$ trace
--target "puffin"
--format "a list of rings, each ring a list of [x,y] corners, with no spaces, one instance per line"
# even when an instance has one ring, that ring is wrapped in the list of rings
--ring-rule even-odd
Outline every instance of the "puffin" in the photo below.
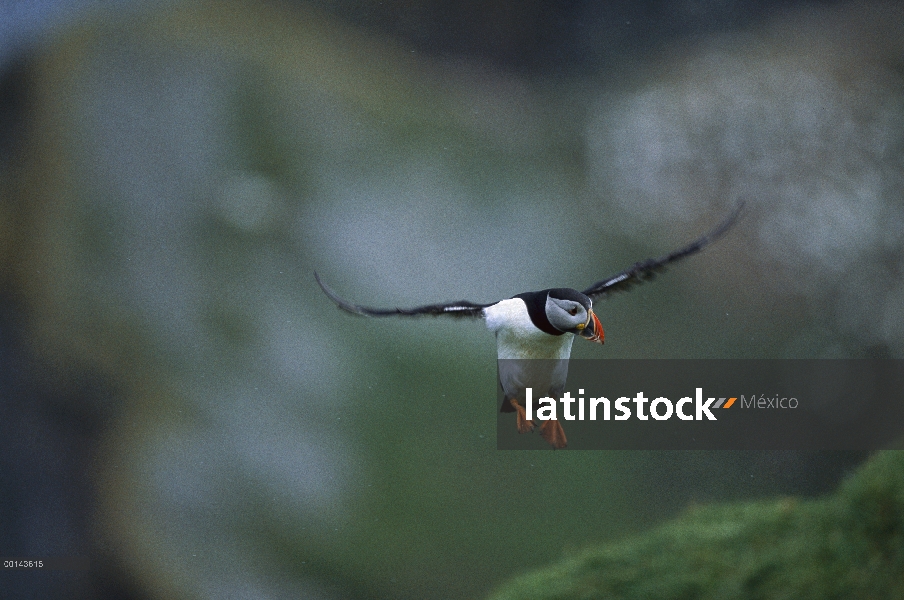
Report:
[[[593,301],[616,292],[628,291],[638,284],[649,281],[671,264],[698,253],[721,237],[733,226],[744,206],[742,201],[723,221],[710,231],[671,253],[641,261],[580,291],[570,288],[553,288],[523,293],[492,303],[475,303],[466,300],[417,306],[412,308],[375,308],[355,304],[343,298],[325,283],[315,270],[314,277],[324,294],[340,309],[350,314],[367,317],[412,317],[433,316],[463,319],[484,319],[487,328],[496,336],[499,380],[504,396],[500,412],[516,412],[516,426],[519,433],[529,433],[535,429],[535,423],[527,418],[524,402],[527,388],[531,388],[533,398],[558,398],[565,387],[568,363],[574,338],[579,337],[591,342],[604,344],[604,330],[593,308]],[[541,421],[540,430],[543,438],[554,450],[567,447],[567,438],[559,421],[553,418]]]

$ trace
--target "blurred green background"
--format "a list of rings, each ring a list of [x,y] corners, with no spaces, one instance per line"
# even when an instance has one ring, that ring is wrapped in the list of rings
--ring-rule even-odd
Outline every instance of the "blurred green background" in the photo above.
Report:
[[[312,279],[315,268],[340,293],[362,304],[400,306],[465,298],[481,303],[552,286],[580,287],[695,238],[745,198],[747,214],[726,239],[649,284],[598,305],[607,345],[574,344],[577,357],[902,357],[904,353],[904,12],[895,3],[616,3],[236,2],[138,2],[77,10],[3,56],[0,184],[2,417],[2,555],[92,555],[91,573],[10,576],[10,593],[89,598],[475,598],[518,574],[585,547],[642,531],[700,502],[829,491],[862,457],[856,454],[740,453],[497,452],[495,343],[479,322],[361,320],[337,311]]]

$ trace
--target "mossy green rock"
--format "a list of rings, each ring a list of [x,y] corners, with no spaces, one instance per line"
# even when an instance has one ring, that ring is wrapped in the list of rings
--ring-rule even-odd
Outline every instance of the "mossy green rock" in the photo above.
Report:
[[[581,600],[598,599],[711,599],[904,598],[904,452],[890,451],[877,454],[833,496],[817,500],[784,499],[693,508],[685,515],[647,534],[578,554],[548,568],[515,579],[498,590],[492,600],[539,599]]]

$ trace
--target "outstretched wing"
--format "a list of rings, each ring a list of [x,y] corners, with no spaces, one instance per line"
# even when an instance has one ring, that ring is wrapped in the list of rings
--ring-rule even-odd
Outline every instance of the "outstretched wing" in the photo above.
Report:
[[[592,298],[615,292],[628,290],[635,285],[651,280],[655,274],[664,270],[668,265],[698,252],[724,235],[736,221],[744,206],[743,200],[723,222],[711,231],[689,244],[669,254],[660,257],[639,262],[617,274],[595,283],[582,292]]]
[[[483,309],[493,304],[478,304],[467,301],[463,301],[420,306],[412,308],[397,308],[381,309],[362,306],[351,303],[343,299],[324,283],[316,272],[314,272],[315,279],[323,291],[340,309],[353,314],[372,317],[401,316],[421,316],[425,315],[479,318],[483,317]]]

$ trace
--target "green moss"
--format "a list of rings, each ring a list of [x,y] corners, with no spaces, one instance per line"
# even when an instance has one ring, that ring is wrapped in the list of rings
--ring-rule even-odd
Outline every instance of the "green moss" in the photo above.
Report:
[[[877,454],[832,496],[818,500],[785,499],[693,508],[687,514],[646,534],[578,554],[550,567],[520,577],[502,586],[492,598],[496,600],[685,599],[757,599],[904,598],[904,452],[888,451]]]

